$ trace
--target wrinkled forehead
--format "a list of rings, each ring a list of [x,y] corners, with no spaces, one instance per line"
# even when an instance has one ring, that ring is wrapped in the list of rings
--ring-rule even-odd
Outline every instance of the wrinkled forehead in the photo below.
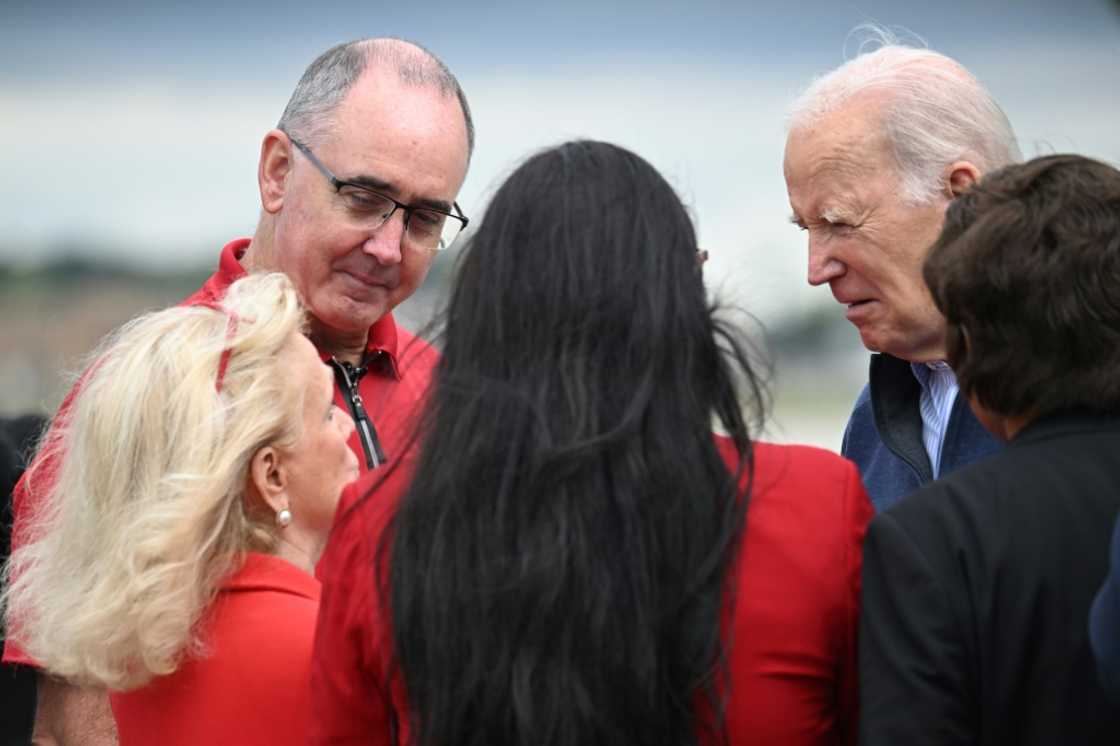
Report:
[[[890,198],[888,186],[897,182],[897,170],[885,138],[875,129],[861,129],[844,122],[834,128],[826,118],[822,126],[808,127],[791,131],[787,142],[784,169],[790,201],[795,211],[803,217],[826,217],[826,211],[857,206],[849,203],[873,201]]]
[[[862,129],[845,124],[829,127],[830,119],[826,119],[819,125],[791,130],[787,139],[784,161],[784,167],[787,179],[814,180],[823,177],[848,178],[866,175],[869,171],[877,171],[893,165],[887,138],[877,129]]]

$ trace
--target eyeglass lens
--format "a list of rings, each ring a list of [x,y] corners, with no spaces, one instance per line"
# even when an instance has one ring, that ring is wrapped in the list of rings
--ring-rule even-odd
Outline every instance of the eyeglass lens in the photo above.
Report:
[[[408,208],[407,225],[407,235],[417,245],[430,249],[439,249],[448,247],[460,232],[462,225],[460,221],[441,212],[418,207]],[[353,213],[375,220],[377,228],[382,224],[398,209],[399,205],[386,196],[369,190],[351,186],[343,186],[338,193]]]

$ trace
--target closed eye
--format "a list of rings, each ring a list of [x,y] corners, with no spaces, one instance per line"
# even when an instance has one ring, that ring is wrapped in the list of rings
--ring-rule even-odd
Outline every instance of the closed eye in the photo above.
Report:
[[[834,232],[844,232],[853,229],[855,226],[850,219],[852,216],[850,212],[834,208],[829,208],[822,211],[820,218],[821,222],[830,230]]]
[[[349,208],[357,212],[383,214],[391,211],[395,206],[393,202],[385,196],[372,191],[354,187],[344,187],[339,193]]]

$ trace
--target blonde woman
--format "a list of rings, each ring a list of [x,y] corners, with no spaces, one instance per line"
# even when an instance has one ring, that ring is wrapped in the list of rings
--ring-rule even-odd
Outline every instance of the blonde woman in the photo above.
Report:
[[[304,315],[293,287],[282,274],[250,276],[233,284],[220,307],[179,307],[149,314],[123,327],[100,346],[67,421],[56,427],[43,447],[67,453],[31,527],[32,540],[12,555],[4,614],[11,633],[48,673],[74,683],[108,690],[121,744],[302,744],[307,722],[310,655],[320,587],[311,572],[326,539],[342,486],[358,475],[357,459],[346,443],[354,423],[334,405],[332,377],[303,333]]]

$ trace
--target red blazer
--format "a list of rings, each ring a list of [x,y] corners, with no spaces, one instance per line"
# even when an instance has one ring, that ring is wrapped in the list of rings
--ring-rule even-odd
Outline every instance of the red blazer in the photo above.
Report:
[[[726,724],[731,744],[797,746],[856,743],[857,681],[856,643],[862,538],[873,513],[855,466],[834,454],[816,448],[756,443],[755,476],[748,510],[747,527],[734,575],[736,602],[724,623],[730,646],[730,682]],[[377,602],[372,571],[377,540],[408,480],[408,468],[397,469],[372,499],[360,499],[371,483],[368,477],[350,486],[344,494],[332,536],[316,571],[324,586],[312,672],[312,700],[316,717],[309,734],[311,744],[390,744],[390,718],[396,717],[406,741],[405,693],[398,677],[384,693],[386,662],[392,650],[391,615]],[[716,437],[729,465],[737,460],[730,440]]]
[[[110,694],[110,702],[117,725],[120,746],[198,746],[202,744],[237,744],[241,746],[293,746],[304,744],[310,715],[309,691],[311,656],[319,597],[319,582],[306,572],[278,557],[250,553],[243,568],[226,582],[203,620],[206,655],[185,661],[174,673],[158,678],[134,691]]]

